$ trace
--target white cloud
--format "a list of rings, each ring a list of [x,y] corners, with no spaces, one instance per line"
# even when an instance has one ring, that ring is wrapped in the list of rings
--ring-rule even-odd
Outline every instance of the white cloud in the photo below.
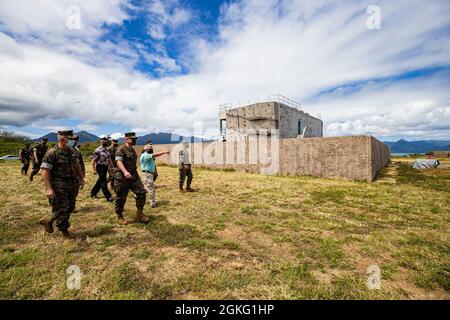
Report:
[[[153,0],[149,3],[148,8],[149,18],[148,33],[153,39],[160,40],[165,39],[167,35],[166,31],[173,31],[173,29],[177,28],[188,22],[191,18],[191,12],[187,9],[183,8],[177,0],[167,0],[163,1],[159,0]]]
[[[306,112],[322,114],[328,135],[354,134],[371,134],[383,137],[408,136],[443,137],[450,135],[448,83],[450,78],[447,72],[438,72],[428,77],[387,82],[372,82],[367,80],[394,76],[412,70],[450,65],[450,38],[446,31],[450,1],[412,2],[377,1],[382,13],[382,30],[366,29],[366,9],[370,2],[350,1],[345,2],[305,1],[257,1],[235,2],[222,7],[218,40],[211,42],[195,38],[187,49],[195,58],[195,73],[152,79],[132,69],[132,63],[137,57],[124,39],[123,47],[101,42],[99,53],[91,45],[102,31],[98,27],[103,23],[121,23],[126,16],[121,10],[120,1],[101,1],[85,12],[86,36],[80,37],[69,53],[66,45],[44,46],[42,42],[28,39],[33,35],[46,39],[44,43],[68,44],[70,36],[59,24],[53,25],[47,21],[63,22],[64,12],[49,10],[38,18],[29,7],[25,18],[12,19],[16,14],[8,7],[6,14],[1,6],[6,2],[17,10],[23,9],[14,5],[17,1],[3,1],[0,6],[2,29],[20,35],[12,37],[0,32],[0,125],[25,125],[38,119],[77,118],[98,124],[118,123],[142,130],[174,132],[185,134],[192,130],[194,122],[203,121],[208,135],[218,134],[218,105],[281,93],[301,102]],[[155,61],[168,70],[179,71],[179,64],[161,49],[158,55],[146,54],[147,59]],[[162,2],[155,0],[152,13],[160,16],[159,24],[167,27],[167,12]],[[360,90],[351,91],[346,84],[367,81]],[[178,16],[176,25],[182,24],[187,18],[173,10],[168,14]],[[319,92],[344,85],[341,90],[317,96]],[[120,47],[124,50],[121,60],[114,60]],[[86,62],[104,60],[101,66]],[[54,2],[41,1],[50,9]],[[104,12],[100,8],[111,8]]]
[[[82,131],[93,131],[98,129],[98,126],[90,124],[81,124],[76,126],[76,129]]]
[[[117,140],[122,138],[124,137],[124,133],[123,133],[115,132],[117,133],[110,134],[110,138],[113,139],[117,139]]]

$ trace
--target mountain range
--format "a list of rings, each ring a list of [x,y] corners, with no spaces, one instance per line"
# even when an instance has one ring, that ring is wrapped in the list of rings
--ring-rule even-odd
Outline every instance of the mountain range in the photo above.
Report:
[[[143,136],[139,136],[137,140],[137,145],[144,145],[150,140],[155,144],[176,144],[186,140],[193,142],[211,141],[196,137],[186,137],[174,134],[166,133],[151,133]],[[82,131],[74,133],[80,138],[80,143],[93,142],[97,142],[100,138],[95,135],[85,131]],[[39,141],[43,138],[48,138],[48,141],[52,143],[57,142],[57,133],[51,132],[33,141]],[[119,143],[124,143],[124,138],[119,139]]]
[[[450,150],[450,140],[432,140],[412,141],[408,141],[401,139],[395,142],[383,141],[383,142],[390,147],[392,153],[426,153],[431,151],[446,150]]]

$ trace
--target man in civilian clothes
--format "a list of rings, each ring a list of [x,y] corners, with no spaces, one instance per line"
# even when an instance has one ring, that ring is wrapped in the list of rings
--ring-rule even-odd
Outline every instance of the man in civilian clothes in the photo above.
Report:
[[[92,168],[94,174],[98,174],[98,178],[96,183],[91,191],[91,198],[98,198],[97,195],[100,190],[101,189],[105,197],[108,202],[113,202],[111,193],[108,188],[107,179],[108,169],[113,166],[110,153],[107,148],[108,144],[108,140],[106,137],[102,137],[100,140],[101,145],[94,151],[91,157],[92,161]]]

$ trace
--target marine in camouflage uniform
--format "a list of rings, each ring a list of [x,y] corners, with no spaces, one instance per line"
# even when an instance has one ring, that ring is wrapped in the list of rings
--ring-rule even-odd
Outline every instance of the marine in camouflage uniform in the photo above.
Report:
[[[32,152],[30,147],[30,143],[26,143],[24,147],[24,148],[21,149],[19,154],[22,165],[21,170],[21,174],[26,176],[29,169],[31,158],[31,154]]]
[[[195,191],[191,188],[192,179],[193,181],[192,167],[190,162],[188,149],[189,145],[187,142],[183,143],[183,150],[179,151],[179,160],[178,164],[179,170],[179,187],[180,191],[183,191],[183,186],[186,179],[187,177],[187,180],[186,191],[191,192]]]
[[[108,179],[110,183],[111,188],[114,190],[115,190],[114,181],[114,176],[117,166],[115,159],[116,151],[117,153],[118,144],[118,140],[116,139],[111,139],[112,143],[110,147],[108,147],[108,151],[110,152],[113,165],[113,168],[109,168],[108,173],[109,176]]]
[[[68,140],[74,138],[73,131],[58,131],[58,144],[47,152],[41,164],[42,174],[49,202],[52,208],[52,217],[48,219],[42,218],[40,222],[48,233],[53,233],[53,222],[56,221],[57,228],[63,233],[64,237],[73,238],[68,229],[70,225],[69,221],[70,215],[75,209],[76,201],[79,185],[83,186],[84,182],[78,157],[77,150],[67,145]]]
[[[75,149],[78,159],[80,165],[83,178],[85,178],[86,174],[86,170],[84,161],[83,156],[78,143],[79,143],[79,138],[78,136],[73,140],[75,141],[73,147]],[[77,197],[81,186],[80,184],[80,180],[81,179],[77,178],[77,190],[76,195]]]
[[[39,172],[41,165],[43,159],[48,149],[47,143],[48,139],[47,138],[43,138],[40,143],[36,144],[36,145],[32,150],[32,154],[33,168],[32,172],[30,176],[30,181],[33,181],[34,176]]]
[[[115,158],[117,167],[115,174],[115,190],[116,194],[115,211],[117,215],[119,224],[126,224],[123,215],[124,206],[126,202],[129,191],[130,189],[136,196],[136,202],[137,212],[135,222],[140,222],[145,223],[149,222],[149,218],[143,214],[143,210],[146,200],[146,191],[137,170],[137,163],[138,157],[134,148],[137,138],[134,132],[125,133],[125,144],[121,146],[117,149]]]

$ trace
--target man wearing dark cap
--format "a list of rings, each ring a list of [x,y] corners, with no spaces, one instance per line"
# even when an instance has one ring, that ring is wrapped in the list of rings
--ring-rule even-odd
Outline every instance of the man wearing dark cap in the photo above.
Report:
[[[117,166],[116,164],[115,157],[117,151],[118,145],[118,139],[112,139],[111,141],[111,145],[112,146],[108,147],[108,151],[110,152],[112,161],[113,167],[108,170],[110,184],[112,189],[114,190],[114,176],[115,170]]]
[[[30,143],[26,143],[24,147],[24,148],[21,149],[19,153],[20,160],[22,164],[21,173],[23,175],[27,175],[27,173],[29,169],[31,157],[31,154],[32,152],[30,147]]]
[[[75,136],[75,139],[73,140],[69,140],[69,146],[74,148],[77,154],[83,177],[84,179],[86,175],[86,170],[84,161],[82,153],[79,146],[79,136]],[[77,191],[76,196],[78,196],[78,193],[81,186],[80,185],[80,184],[78,180],[77,187]]]
[[[44,137],[45,138],[42,138],[40,143],[36,144],[36,145],[32,150],[32,154],[33,168],[32,172],[30,176],[30,181],[33,181],[33,177],[39,172],[42,161],[48,149],[47,142],[48,142],[48,138]]]
[[[91,191],[91,198],[97,198],[98,191],[102,190],[103,194],[108,202],[112,202],[112,196],[108,188],[108,180],[107,182],[108,169],[112,167],[111,155],[107,148],[108,146],[108,138],[103,136],[100,140],[100,146],[93,152],[91,157],[92,161],[92,167],[94,174],[98,175],[97,181]]]
[[[69,146],[69,141],[76,138],[73,134],[72,130],[67,131],[58,131],[58,141],[57,145],[49,150],[44,157],[41,166],[44,184],[49,202],[52,207],[52,218],[44,218],[40,220],[40,224],[44,226],[45,230],[49,233],[53,233],[53,222],[56,221],[56,226],[62,233],[65,238],[75,238],[68,230],[70,226],[69,220],[70,214],[74,211],[76,203],[77,186],[84,187],[84,179],[76,150]]]
[[[137,138],[134,132],[125,133],[125,144],[121,146],[117,149],[115,160],[116,160],[117,168],[115,175],[115,188],[116,196],[115,211],[117,215],[119,224],[126,224],[123,215],[123,211],[129,190],[135,193],[136,197],[136,202],[137,212],[135,221],[145,223],[149,222],[149,218],[143,214],[143,210],[146,200],[146,191],[137,170],[137,163],[138,157],[134,147],[136,144]]]

